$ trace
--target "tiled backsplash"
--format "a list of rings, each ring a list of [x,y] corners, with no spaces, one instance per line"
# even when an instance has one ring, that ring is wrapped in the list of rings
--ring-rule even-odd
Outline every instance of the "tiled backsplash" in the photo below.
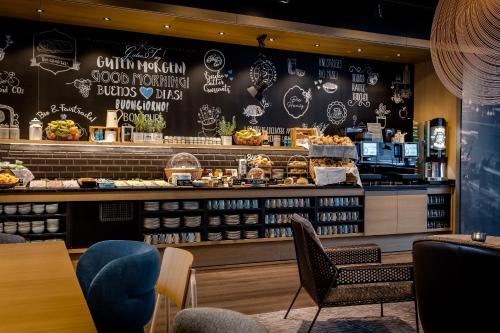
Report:
[[[9,161],[21,160],[33,173],[38,178],[77,178],[84,177],[107,178],[132,178],[153,179],[162,178],[164,169],[172,156],[177,153],[184,152],[190,153],[197,157],[203,168],[219,169],[232,168],[237,168],[237,159],[242,158],[249,154],[266,154],[274,163],[275,167],[285,168],[288,160],[292,155],[306,155],[305,151],[290,149],[272,149],[268,148],[235,146],[231,147],[216,146],[190,147],[147,146],[75,144],[41,144],[40,143],[0,143],[0,160]]]

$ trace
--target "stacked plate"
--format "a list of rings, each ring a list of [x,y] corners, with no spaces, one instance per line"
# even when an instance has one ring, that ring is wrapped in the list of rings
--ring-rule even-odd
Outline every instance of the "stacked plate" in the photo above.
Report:
[[[244,224],[257,224],[259,221],[259,215],[257,214],[244,214]]]
[[[160,208],[160,203],[157,201],[151,201],[147,202],[144,202],[144,210],[147,211],[158,211]]]
[[[224,231],[225,238],[229,240],[236,240],[241,239],[241,230],[237,230],[233,231],[225,230],[227,231]]]
[[[194,227],[199,227],[201,224],[201,216],[185,216],[184,219],[184,226],[193,228]]]
[[[244,238],[249,239],[255,239],[259,237],[258,232],[257,230],[245,230],[244,233]]]
[[[27,221],[21,221],[17,223],[18,225],[18,232],[21,234],[26,234],[30,233],[31,229],[31,222]]]
[[[30,213],[31,211],[31,204],[29,203],[25,204],[19,204],[17,209],[19,214],[25,215]]]
[[[239,225],[240,223],[240,216],[238,215],[224,215],[224,223],[227,225]]]
[[[17,231],[17,222],[13,221],[8,221],[4,222],[4,233],[11,234],[15,234]]]
[[[199,209],[199,202],[197,201],[184,201],[183,204],[183,209],[188,210],[194,210]]]
[[[0,222],[0,233],[3,233],[3,222]]]
[[[176,228],[180,227],[180,223],[181,221],[180,217],[163,217],[162,220],[162,226],[166,228]]]
[[[179,208],[179,202],[175,201],[171,201],[169,202],[163,202],[161,206],[162,210],[168,210],[166,211],[174,210],[178,210]]]
[[[218,241],[223,239],[222,237],[222,233],[220,232],[209,232],[207,236],[207,239],[210,241]]]
[[[31,231],[36,234],[43,233],[45,229],[45,221],[41,220],[42,221],[32,221],[31,224]]]
[[[160,226],[160,218],[144,218],[144,220],[143,225],[145,229],[158,229]]]
[[[219,226],[221,223],[221,217],[219,216],[209,216],[208,221],[208,225],[213,226]]]

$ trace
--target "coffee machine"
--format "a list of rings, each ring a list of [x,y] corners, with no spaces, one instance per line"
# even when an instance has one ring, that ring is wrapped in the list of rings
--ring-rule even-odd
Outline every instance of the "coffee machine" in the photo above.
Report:
[[[447,136],[446,120],[443,118],[436,118],[425,122],[424,127],[425,151],[424,174],[425,179],[429,181],[442,181],[447,180],[447,154],[446,150]]]

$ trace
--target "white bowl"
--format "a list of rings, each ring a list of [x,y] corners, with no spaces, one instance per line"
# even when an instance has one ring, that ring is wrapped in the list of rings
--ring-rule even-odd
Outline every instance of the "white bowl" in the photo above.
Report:
[[[47,204],[45,207],[45,211],[49,214],[53,214],[57,213],[58,209],[58,204]]]
[[[43,204],[33,204],[32,207],[32,212],[35,214],[43,214],[45,210],[45,205]]]
[[[17,210],[17,206],[15,205],[5,205],[4,208],[5,214],[11,215],[16,214]]]
[[[43,233],[45,231],[45,227],[43,226],[32,226],[31,230],[32,230],[33,233],[38,234]]]
[[[30,206],[28,207],[18,207],[18,210],[19,214],[26,215],[30,213],[31,212],[31,208]]]
[[[47,226],[47,231],[51,233],[55,233],[59,230],[59,226]]]

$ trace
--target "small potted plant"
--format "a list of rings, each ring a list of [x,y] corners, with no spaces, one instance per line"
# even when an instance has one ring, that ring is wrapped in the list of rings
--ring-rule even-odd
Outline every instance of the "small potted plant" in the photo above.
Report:
[[[236,127],[236,120],[234,115],[231,122],[225,120],[224,116],[223,115],[219,123],[219,125],[218,132],[221,137],[222,146],[223,145],[232,145],[232,135],[234,134]]]
[[[144,114],[141,110],[138,115],[136,117],[134,121],[135,131],[134,129],[133,136],[133,142],[143,142],[144,140],[144,135],[146,124],[146,119]]]
[[[146,118],[144,134],[144,142],[153,142],[154,140],[155,124],[155,120],[154,120],[150,118]]]
[[[163,143],[163,131],[166,126],[164,118],[162,114],[160,113],[158,118],[154,121],[154,125],[155,129],[153,137],[155,143]]]

